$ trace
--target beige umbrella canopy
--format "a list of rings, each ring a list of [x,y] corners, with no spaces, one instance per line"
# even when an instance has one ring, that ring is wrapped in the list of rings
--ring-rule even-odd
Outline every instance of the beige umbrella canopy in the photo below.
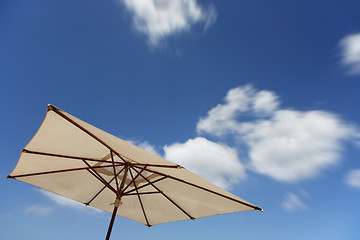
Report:
[[[113,213],[106,239],[109,239],[116,214],[146,225],[150,227],[157,224],[175,221],[194,219],[214,215],[242,211],[262,209],[212,184],[182,167],[137,147],[89,124],[49,104],[46,116],[40,128],[34,137],[22,151],[18,164],[8,178],[13,178],[36,186],[96,208]]]

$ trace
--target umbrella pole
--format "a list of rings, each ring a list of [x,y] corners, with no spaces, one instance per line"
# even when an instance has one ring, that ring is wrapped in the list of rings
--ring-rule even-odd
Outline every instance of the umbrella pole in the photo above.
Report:
[[[118,207],[115,206],[113,212],[111,220],[109,226],[108,231],[106,236],[106,240],[109,240],[110,238],[111,233],[113,226],[117,210],[118,210]]]
[[[111,219],[108,230],[106,237],[106,240],[109,240],[110,238],[111,233],[113,226],[117,211],[120,204],[120,199],[116,199],[115,203],[114,204],[114,208]]]

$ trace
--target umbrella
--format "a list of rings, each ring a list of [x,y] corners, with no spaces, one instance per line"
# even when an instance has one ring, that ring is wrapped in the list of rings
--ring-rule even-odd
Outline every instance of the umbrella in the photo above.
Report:
[[[22,151],[20,158],[14,170],[8,177],[25,182],[93,207],[112,213],[106,239],[109,239],[116,214],[123,217],[145,224],[149,227],[157,224],[175,221],[187,220],[233,212],[262,209],[212,184],[181,166],[148,152],[91,125],[51,105],[48,105],[46,116],[41,126],[33,138]]]

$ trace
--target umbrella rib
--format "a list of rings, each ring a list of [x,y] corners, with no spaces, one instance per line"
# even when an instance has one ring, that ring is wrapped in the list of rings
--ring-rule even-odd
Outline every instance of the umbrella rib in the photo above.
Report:
[[[111,185],[107,185],[109,184],[104,180],[102,178],[96,171],[92,170],[92,171],[89,169],[86,170],[96,178],[107,187],[116,194],[117,194],[117,192]]]
[[[137,187],[138,191],[140,189],[148,186],[152,184],[150,183],[155,183],[163,180],[167,178],[167,176],[165,176],[163,177],[158,179],[153,181],[154,182],[150,182],[143,185],[139,187]],[[123,194],[126,195],[136,190],[134,189],[132,189],[128,191]]]
[[[125,194],[122,196],[127,196],[142,195],[153,194],[157,194],[161,192],[155,191],[151,192],[143,192],[131,193]],[[133,190],[138,190],[136,189],[135,189]]]
[[[92,199],[88,202],[84,204],[86,205],[89,205],[103,190],[108,186],[104,185],[100,191],[96,193],[97,194],[93,196],[95,197],[91,198]],[[118,177],[118,175],[125,169],[124,167],[115,175],[117,176],[115,176],[107,183],[111,184],[111,183],[114,179]]]
[[[127,161],[118,153],[112,149],[110,147],[110,151],[111,149],[115,154],[116,155],[122,160],[126,163],[128,163],[128,161]]]
[[[136,163],[134,164],[130,164],[133,166],[144,166],[146,165],[150,167],[155,167],[170,168],[183,168],[179,165],[172,165],[156,164],[146,164]]]
[[[24,153],[41,155],[48,156],[63,158],[67,158],[76,160],[80,160],[84,159],[88,161],[100,162],[105,163],[112,163],[112,161],[103,160],[85,157],[72,156],[66,155],[57,154],[41,152],[24,149],[21,151]],[[129,163],[133,166],[144,166],[146,165],[150,167],[154,167],[171,168],[183,168],[179,165],[174,165],[154,164],[149,164],[133,163]],[[114,161],[114,163],[126,165],[124,164],[126,163],[122,162]],[[113,152],[112,150],[109,151]]]
[[[83,157],[73,156],[57,154],[41,152],[24,149],[21,151],[24,153],[26,153],[40,155],[56,157],[63,158],[67,158],[77,160],[82,160],[84,159],[88,161],[92,161],[106,163],[112,163],[112,162],[104,160],[102,160],[91,158]],[[123,162],[119,162],[115,161],[115,163],[124,165],[124,163]]]
[[[88,169],[89,172],[100,181],[112,191],[118,196],[119,196],[118,190],[117,192],[101,175],[90,165],[84,160],[83,161],[90,169]],[[92,171],[90,171],[91,168]]]
[[[69,172],[74,171],[84,170],[88,170],[91,168],[89,167],[81,167],[83,168],[79,168],[67,169],[57,170],[41,172],[25,174],[10,176],[9,174],[8,178],[15,178],[24,177],[35,176],[48,174],[59,173]],[[95,166],[92,168],[104,168],[114,166],[112,165],[105,165],[101,166]],[[121,165],[116,165],[119,166],[123,166]]]
[[[97,197],[99,196],[97,195],[101,195],[100,194],[106,187],[106,185],[104,185],[101,189],[101,190],[97,192],[94,196],[94,197],[91,198],[91,200],[84,204],[88,206],[88,204],[89,206],[91,202]]]
[[[230,197],[214,191],[198,185],[186,181],[182,179],[177,178],[169,175],[164,174],[160,172],[148,169],[147,171],[158,174],[163,176],[167,176],[167,177],[172,179],[189,185],[203,190],[214,194],[225,198],[236,202],[255,209],[256,210],[263,211],[263,209],[257,206],[253,205],[249,203],[244,202],[240,200],[236,199]],[[135,166],[133,166],[137,168],[139,167]]]
[[[161,190],[152,183],[145,177],[141,174],[140,175],[141,177],[149,183],[160,193],[174,205],[186,215],[192,220],[196,219],[193,217],[188,213],[173,200],[168,196]],[[139,172],[134,168],[133,167],[134,171]]]
[[[124,186],[126,178],[127,178],[127,176],[129,168],[128,166],[123,167],[125,168],[125,169],[122,181],[121,180],[119,195],[118,193],[119,197],[120,199],[122,195],[122,190]]]
[[[50,106],[48,109],[48,110],[52,110],[57,114],[80,129],[81,130],[86,133],[100,143],[111,151],[112,151],[117,155],[118,155],[120,159],[121,159],[126,163],[127,161],[125,160],[115,151],[107,144],[99,138],[76,122],[61,112],[61,110],[51,105]]]
[[[130,171],[132,179],[128,185],[122,190],[122,192],[123,194],[126,190],[138,177],[145,169],[147,166],[146,164],[141,170],[141,171],[137,173],[137,175],[133,178],[131,171]]]
[[[113,170],[116,183],[117,190],[120,191],[118,181],[116,176],[117,176],[115,167],[114,162],[114,160],[113,155],[111,149],[110,152],[111,158],[113,165]]]
[[[134,186],[137,193],[137,196],[141,206],[144,217],[146,221],[148,227],[152,226],[149,223],[144,207],[140,196],[136,185],[134,181],[136,178],[137,177],[140,175],[141,171],[137,174],[135,178],[134,178],[132,173],[130,169],[130,175],[132,179],[132,182]],[[144,170],[146,167],[146,166],[142,169]],[[130,184],[129,182],[129,184],[128,187]]]

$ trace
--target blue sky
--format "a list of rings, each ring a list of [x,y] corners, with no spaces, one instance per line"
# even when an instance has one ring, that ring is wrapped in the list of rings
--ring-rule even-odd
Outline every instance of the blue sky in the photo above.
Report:
[[[91,124],[178,163],[235,194],[263,208],[264,212],[244,212],[181,222],[162,224],[149,229],[140,224],[120,217],[116,219],[112,239],[134,237],[152,239],[219,239],[241,238],[246,239],[358,239],[360,235],[359,223],[360,175],[360,113],[357,106],[360,100],[360,2],[355,0],[333,1],[286,1],[282,0],[236,1],[211,1],[99,0],[59,1],[47,0],[19,1],[2,0],[0,4],[0,87],[2,165],[1,169],[0,239],[100,239],[105,237],[110,214],[96,211],[18,181],[5,179],[15,166],[21,150],[37,131],[45,115],[46,105],[50,103]]]

